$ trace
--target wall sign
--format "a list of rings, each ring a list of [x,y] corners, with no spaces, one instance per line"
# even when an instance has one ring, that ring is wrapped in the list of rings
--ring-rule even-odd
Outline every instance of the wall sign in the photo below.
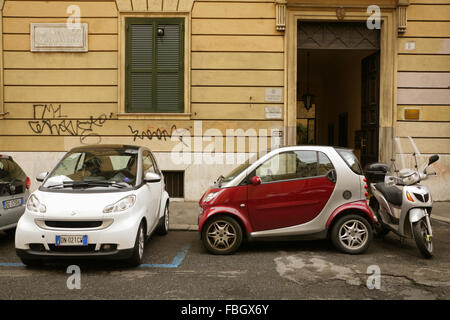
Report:
[[[265,101],[268,102],[282,102],[282,89],[280,88],[266,88],[265,91]]]
[[[88,23],[82,23],[75,27],[72,24],[69,28],[67,23],[31,23],[30,27],[31,29],[31,52],[88,52]]]
[[[415,41],[409,41],[405,42],[405,50],[411,51],[415,50]]]
[[[265,106],[265,118],[268,119],[282,119],[282,107],[280,106]]]

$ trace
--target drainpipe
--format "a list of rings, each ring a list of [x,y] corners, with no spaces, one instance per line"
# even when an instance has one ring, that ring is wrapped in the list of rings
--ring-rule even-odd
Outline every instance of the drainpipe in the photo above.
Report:
[[[2,28],[3,22],[2,23],[3,16],[3,12],[4,0],[0,0],[0,118],[3,118],[8,113],[5,113],[4,104],[4,78],[3,59],[3,32]]]

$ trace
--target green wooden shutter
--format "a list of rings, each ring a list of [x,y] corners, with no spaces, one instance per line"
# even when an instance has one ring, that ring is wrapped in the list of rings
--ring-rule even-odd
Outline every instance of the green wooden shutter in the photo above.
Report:
[[[179,113],[184,111],[184,19],[159,19],[133,18],[126,20],[127,35],[126,80],[126,112],[155,113]],[[163,36],[158,36],[157,32],[158,28],[165,30]]]

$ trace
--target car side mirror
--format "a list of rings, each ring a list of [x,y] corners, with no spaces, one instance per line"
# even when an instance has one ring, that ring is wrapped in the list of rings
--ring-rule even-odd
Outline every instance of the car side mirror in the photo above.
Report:
[[[261,185],[261,180],[259,176],[253,176],[250,180],[251,183],[255,186],[259,185],[260,183]]]
[[[439,160],[439,155],[432,155],[429,159],[428,166]]]
[[[151,183],[160,182],[161,180],[161,176],[158,174],[150,172],[147,172],[144,177],[144,181],[147,183]]]
[[[42,172],[36,177],[36,181],[39,182],[43,182],[47,176],[48,174],[48,172]]]
[[[327,172],[326,176],[331,182],[336,183],[337,178],[336,171],[337,170],[333,169]]]

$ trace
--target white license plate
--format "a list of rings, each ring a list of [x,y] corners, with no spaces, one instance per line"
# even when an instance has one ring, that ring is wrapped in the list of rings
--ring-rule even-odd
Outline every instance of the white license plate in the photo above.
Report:
[[[56,236],[55,246],[83,246],[88,245],[87,239],[87,235],[71,235],[67,236],[59,235],[60,236]]]
[[[9,209],[21,206],[23,205],[23,198],[19,198],[15,199],[7,200],[3,201],[3,208],[5,209]]]

